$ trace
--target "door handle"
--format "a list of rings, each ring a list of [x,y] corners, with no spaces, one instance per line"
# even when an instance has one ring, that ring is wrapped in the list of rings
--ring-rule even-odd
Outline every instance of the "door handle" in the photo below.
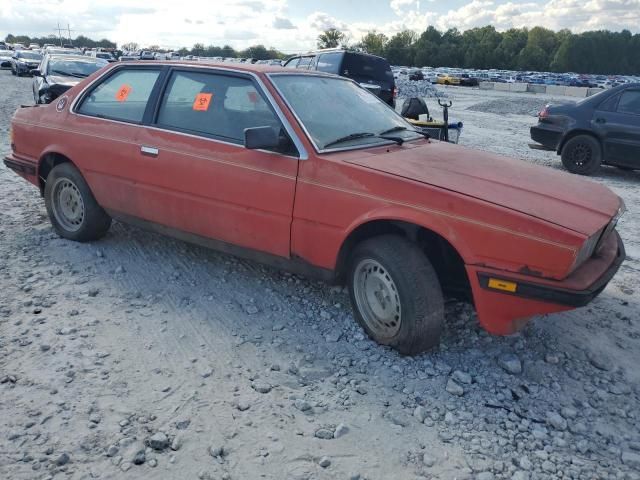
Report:
[[[159,152],[158,148],[147,146],[141,146],[141,153],[144,155],[153,157],[157,157]]]
[[[601,124],[602,124],[606,123],[606,119],[602,118],[596,118],[595,122]]]

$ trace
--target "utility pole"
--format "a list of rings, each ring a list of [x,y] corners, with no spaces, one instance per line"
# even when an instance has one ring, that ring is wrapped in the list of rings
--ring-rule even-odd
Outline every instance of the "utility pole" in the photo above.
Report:
[[[73,42],[71,36],[71,32],[69,22],[67,26],[69,42],[73,47]]]
[[[60,25],[58,21],[58,26],[57,28],[59,41],[60,43],[60,47],[63,47],[63,43],[61,31],[62,31]]]

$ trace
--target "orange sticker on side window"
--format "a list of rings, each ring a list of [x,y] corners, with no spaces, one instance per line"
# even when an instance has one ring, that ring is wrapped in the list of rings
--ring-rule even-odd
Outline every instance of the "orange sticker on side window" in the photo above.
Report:
[[[211,93],[200,93],[196,95],[195,100],[193,104],[193,110],[198,111],[207,111],[211,102],[213,94]]]
[[[122,102],[126,101],[127,98],[132,90],[132,87],[128,85],[124,84],[117,90],[115,97],[117,101]]]

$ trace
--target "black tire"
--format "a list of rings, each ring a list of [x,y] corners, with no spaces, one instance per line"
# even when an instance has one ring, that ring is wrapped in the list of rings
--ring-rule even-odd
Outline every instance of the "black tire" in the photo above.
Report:
[[[13,67],[11,67],[11,71],[12,75],[16,76],[17,75],[16,72]]]
[[[70,163],[63,163],[53,167],[46,180],[44,195],[46,208],[51,222],[56,232],[63,238],[81,242],[96,240],[104,236],[107,232],[111,224],[111,218],[97,203],[88,185],[77,168]]]
[[[562,163],[570,172],[583,175],[589,175],[595,173],[599,168],[602,162],[602,152],[600,144],[597,139],[589,135],[577,135],[566,142],[562,149],[561,154]]]
[[[405,355],[414,355],[438,345],[444,325],[444,302],[440,284],[435,271],[425,254],[413,243],[398,235],[381,235],[367,240],[356,246],[350,259],[348,273],[348,284],[354,315],[357,321],[372,339],[381,344],[390,346]],[[374,309],[389,314],[383,321],[374,313]],[[376,283],[383,286],[374,292]],[[387,278],[391,279],[390,283],[386,283]],[[368,300],[374,300],[374,305]]]

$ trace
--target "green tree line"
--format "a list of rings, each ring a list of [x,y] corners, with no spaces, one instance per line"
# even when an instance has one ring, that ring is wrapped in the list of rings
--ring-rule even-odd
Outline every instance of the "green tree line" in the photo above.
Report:
[[[287,55],[273,48],[267,48],[263,45],[254,45],[242,50],[237,50],[228,45],[220,46],[211,45],[207,46],[201,43],[197,43],[190,49],[182,48],[177,51],[183,56],[188,55],[211,57],[253,58],[258,60],[279,59],[286,58]]]
[[[513,28],[500,33],[491,25],[461,32],[454,28],[442,32],[431,26],[419,35],[409,30],[402,31],[389,38],[380,32],[370,31],[354,46],[370,53],[386,57],[392,65],[472,68],[479,69],[498,69],[610,74],[640,75],[640,34],[633,35],[627,30],[615,32],[605,30],[591,31],[575,34],[568,30],[553,31],[539,26],[531,28]],[[319,38],[319,46],[324,46]]]
[[[8,34],[5,38],[5,42],[10,43],[20,43],[24,45],[28,45],[35,42],[41,46],[45,44],[52,44],[60,46],[61,42],[60,38],[54,35],[39,37],[32,37],[25,35],[18,35]],[[69,38],[62,38],[62,43],[66,45],[71,43],[73,46],[81,48],[95,48],[99,47],[106,48],[116,48],[116,43],[107,39],[93,40],[83,35],[79,35],[69,43]]]

